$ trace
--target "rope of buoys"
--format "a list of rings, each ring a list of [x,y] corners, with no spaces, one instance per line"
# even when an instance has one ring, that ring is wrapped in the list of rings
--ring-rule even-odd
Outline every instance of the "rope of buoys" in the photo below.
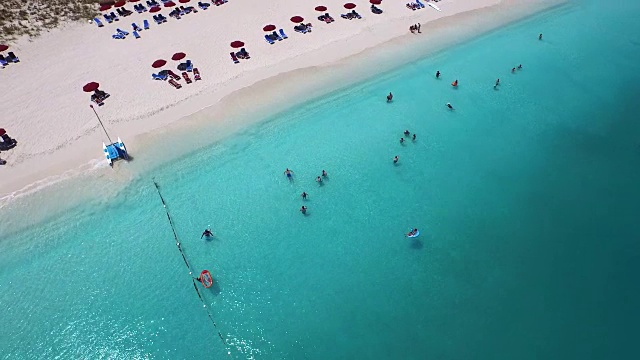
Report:
[[[177,247],[180,252],[184,262],[189,271],[189,274],[192,275],[193,271],[183,251],[173,222],[169,212],[165,201],[162,195],[158,184],[154,180],[153,182],[155,186],[164,208],[167,216],[168,221],[173,232],[174,238],[176,242]],[[226,340],[220,331],[198,288],[194,278],[192,277],[192,282],[195,290],[199,298],[202,303],[204,308],[218,335],[224,345],[227,352],[227,354],[231,359],[231,353],[228,346]]]

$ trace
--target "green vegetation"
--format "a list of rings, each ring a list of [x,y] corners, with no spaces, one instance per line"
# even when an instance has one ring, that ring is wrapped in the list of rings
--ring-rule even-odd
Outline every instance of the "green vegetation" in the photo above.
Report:
[[[0,42],[7,42],[24,35],[31,37],[37,36],[44,30],[54,28],[64,23],[74,21],[85,21],[91,19],[98,14],[98,0],[0,0]]]

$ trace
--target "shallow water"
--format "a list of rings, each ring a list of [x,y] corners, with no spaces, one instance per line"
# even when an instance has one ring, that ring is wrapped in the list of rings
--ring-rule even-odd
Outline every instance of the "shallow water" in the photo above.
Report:
[[[628,0],[607,9],[589,0],[564,6],[435,55],[378,78],[300,106],[140,178],[108,201],[91,201],[16,235],[0,227],[0,258],[0,353],[3,359],[37,359],[226,358],[286,359],[425,359],[503,359],[631,358],[638,353],[633,346],[633,319],[637,318],[638,237],[640,129],[637,120],[640,72],[639,5]],[[218,328],[213,327],[196,294],[151,179],[158,181],[187,258],[194,270],[210,269],[217,285],[202,292]],[[299,213],[301,191],[309,192],[307,217]],[[417,140],[398,143],[404,129],[417,133]],[[206,242],[198,237],[209,224],[216,237]],[[402,234],[417,226],[422,236],[411,241]],[[330,174],[320,187],[314,180],[323,168]],[[281,174],[287,166],[296,172],[291,183]],[[391,90],[395,100],[388,105],[383,98]],[[511,75],[510,69],[521,62],[524,68]],[[444,73],[441,81],[433,78],[436,69]],[[456,78],[461,84],[456,90],[448,84]],[[449,112],[444,103],[451,102],[456,109]],[[395,167],[391,160],[395,154],[401,159]],[[42,207],[56,206],[42,199]],[[497,76],[502,85],[492,89]]]

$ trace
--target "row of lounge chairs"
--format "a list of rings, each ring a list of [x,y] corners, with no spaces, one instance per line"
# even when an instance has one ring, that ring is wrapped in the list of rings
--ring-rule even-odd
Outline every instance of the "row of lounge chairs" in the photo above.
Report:
[[[157,24],[159,25],[163,23],[167,22],[167,17],[161,14],[155,14],[157,15],[153,15],[153,18],[156,23]]]
[[[312,25],[311,23],[307,23],[307,24],[302,23],[295,26],[294,25],[294,30],[297,32],[303,33],[304,34],[312,31]]]
[[[270,34],[265,35],[265,41],[269,43],[270,44],[274,44],[276,40],[277,41],[282,41],[280,40],[288,39],[288,36],[284,33],[283,29],[279,29],[279,34],[274,31]]]
[[[330,23],[336,21],[327,13],[324,14],[318,17],[318,20],[322,21],[326,23]]]
[[[6,59],[1,53],[0,56],[0,68],[3,68],[10,63],[16,63],[20,62],[19,58],[12,52],[8,52]]]
[[[182,6],[174,8],[168,15],[177,19],[181,19],[181,16],[183,16],[190,13],[196,13],[199,11],[192,6],[185,7],[183,6]]]
[[[122,40],[126,38],[129,34],[128,32],[117,28],[116,30],[116,34],[112,35],[112,38],[118,40]],[[132,26],[134,29],[132,33],[135,38],[138,39],[140,38],[138,31],[141,30],[134,22]]]
[[[351,20],[354,19],[362,19],[361,15],[354,10],[352,10],[352,11],[345,14],[341,14],[341,16],[342,18]]]
[[[239,63],[239,59],[250,59],[250,55],[249,54],[246,50],[245,48],[241,48],[241,50],[235,53],[234,52],[230,52],[230,55],[232,60],[235,64]]]
[[[420,9],[425,8],[425,6],[420,0],[416,0],[416,2],[414,3],[408,3],[407,2],[406,7],[414,11]]]
[[[124,8],[125,7],[119,7],[121,8],[117,8],[116,10],[119,15],[123,17],[129,16],[133,14],[134,13],[129,10]]]
[[[156,74],[152,74],[152,78],[155,80],[160,80],[164,81],[168,80],[168,83],[176,89],[179,89],[183,86],[178,82],[180,78],[177,74],[170,70],[163,70]],[[201,78],[198,68],[193,68],[192,70],[195,81],[201,80]],[[181,75],[187,84],[191,84],[192,81],[187,72],[183,71]]]

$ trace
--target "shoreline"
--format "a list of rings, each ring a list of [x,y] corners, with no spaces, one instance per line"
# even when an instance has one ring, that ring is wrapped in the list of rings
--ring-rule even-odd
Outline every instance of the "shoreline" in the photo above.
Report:
[[[223,82],[217,90],[207,93],[202,90],[150,116],[137,121],[127,122],[105,122],[112,135],[122,137],[136,159],[128,165],[116,164],[115,171],[120,174],[114,176],[96,149],[102,137],[97,125],[89,126],[85,136],[78,138],[72,145],[62,146],[49,155],[37,154],[3,170],[17,175],[12,179],[0,179],[0,209],[7,207],[17,199],[56,184],[63,188],[66,180],[84,176],[99,178],[134,178],[162,164],[198,150],[287,109],[315,98],[344,88],[372,77],[372,71],[379,75],[428,55],[474,38],[564,3],[559,0],[550,0],[534,4],[517,0],[506,0],[422,22],[422,18],[434,15],[427,12],[421,14],[409,13],[412,20],[420,20],[425,31],[415,35],[399,28],[408,22],[407,17],[380,22],[348,37],[332,41],[299,56],[286,59],[277,67],[282,71],[276,74],[267,74],[264,67],[258,67],[231,81]],[[188,143],[178,147],[170,157],[159,159],[152,154],[166,142],[167,137],[189,139]],[[292,93],[305,95],[289,100],[288,95]],[[346,53],[341,51],[346,43],[352,45]],[[377,33],[392,34],[382,40]],[[447,0],[438,5],[446,11]],[[465,27],[455,26],[464,21]],[[361,63],[376,64],[362,67]],[[3,153],[3,158],[12,159]]]

